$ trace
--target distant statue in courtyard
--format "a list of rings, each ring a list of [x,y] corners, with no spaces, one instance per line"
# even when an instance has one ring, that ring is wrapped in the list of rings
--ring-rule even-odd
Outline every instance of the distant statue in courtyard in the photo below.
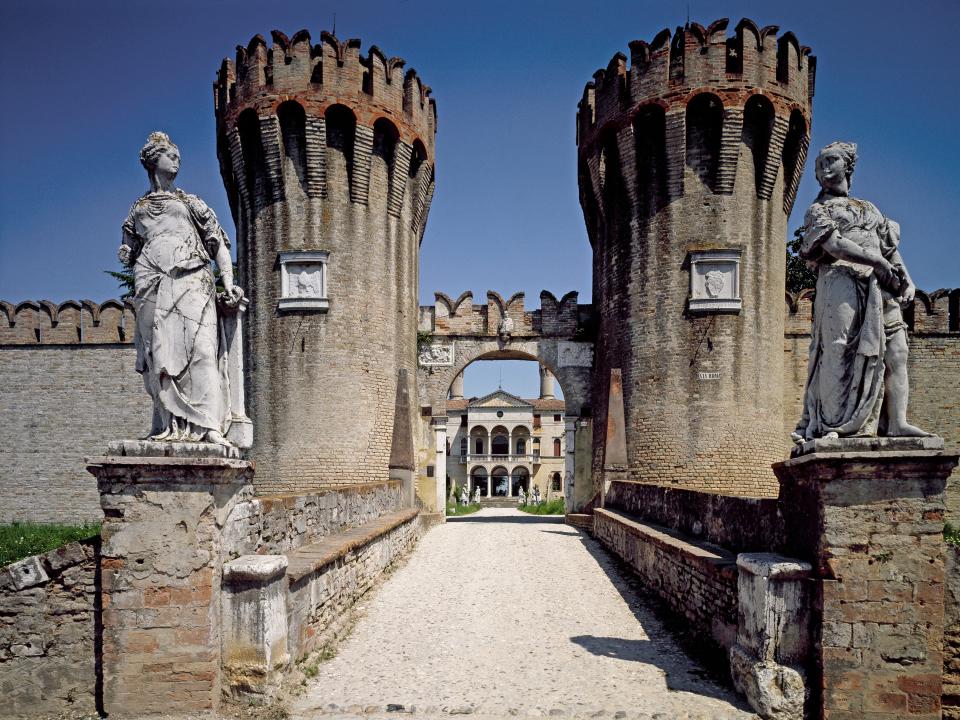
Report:
[[[800,254],[818,274],[803,416],[791,439],[798,443],[821,437],[926,436],[926,432],[908,423],[907,335],[900,304],[912,302],[916,290],[899,253],[900,229],[897,223],[883,216],[873,204],[848,195],[857,157],[855,144],[835,142],[822,149],[816,160],[816,176],[822,190],[805,215]]]
[[[460,494],[460,504],[465,505],[469,504],[469,495],[467,490],[465,486],[462,486]]]
[[[479,504],[481,495],[479,486],[476,486],[474,490],[474,503]]]
[[[526,506],[526,495],[523,487],[520,485],[518,492],[518,504],[522,506]]]
[[[533,491],[532,495],[532,499],[534,506],[539,506],[541,503],[541,493],[538,485],[535,485]]]
[[[225,436],[231,416],[226,343],[218,319],[218,303],[227,311],[235,309],[245,296],[240,287],[234,285],[229,241],[214,213],[201,199],[172,186],[180,166],[179,150],[165,133],[153,132],[140,153],[140,160],[150,179],[150,189],[134,203],[122,227],[122,243],[117,254],[121,262],[132,269],[135,283],[136,332],[136,367],[155,406],[150,440],[209,442],[230,445]],[[218,298],[211,261],[217,264],[224,289]]]

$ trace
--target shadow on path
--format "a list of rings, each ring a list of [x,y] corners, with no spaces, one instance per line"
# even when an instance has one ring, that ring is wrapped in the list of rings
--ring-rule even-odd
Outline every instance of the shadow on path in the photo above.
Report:
[[[490,523],[537,523],[564,524],[564,516],[532,515],[528,514],[508,515],[481,515],[478,513],[464,516],[447,516],[447,522],[467,522]]]
[[[689,692],[730,702],[736,708],[748,712],[753,711],[732,687],[726,653],[690,631],[689,625],[646,588],[630,567],[604,549],[600,543],[581,532],[580,539],[585,548],[598,563],[642,627],[665,633],[666,637],[649,633],[651,640],[638,640],[587,635],[573,636],[569,640],[595,655],[650,664],[663,670],[667,687],[672,690]],[[726,692],[717,692],[720,687]]]

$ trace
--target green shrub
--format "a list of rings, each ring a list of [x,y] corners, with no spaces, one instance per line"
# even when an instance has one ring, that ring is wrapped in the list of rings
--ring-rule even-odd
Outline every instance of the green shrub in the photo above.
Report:
[[[87,539],[100,534],[100,523],[92,523],[75,526],[31,523],[14,523],[0,526],[0,567],[7,565],[30,556],[40,554],[75,541]]]
[[[461,505],[453,503],[447,503],[446,510],[446,514],[449,516],[462,516],[476,512],[481,509],[481,505],[474,503],[466,505]]]
[[[948,521],[944,526],[943,535],[945,540],[949,543],[957,545],[960,545],[960,528],[952,526]]]
[[[532,505],[528,499],[528,505],[522,506],[518,506],[518,509],[524,512],[537,515],[561,515],[565,514],[565,503],[564,498],[555,498],[546,502],[542,502],[539,506]]]

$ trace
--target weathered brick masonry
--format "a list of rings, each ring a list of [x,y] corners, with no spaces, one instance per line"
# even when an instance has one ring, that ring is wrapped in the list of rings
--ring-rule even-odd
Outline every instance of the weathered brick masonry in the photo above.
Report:
[[[69,711],[93,715],[96,709],[95,698],[96,672],[95,664],[96,542],[73,543],[41,555],[28,558],[0,571],[0,697],[4,698],[0,713],[4,717],[32,717]]]
[[[436,106],[415,71],[402,72],[404,60],[386,57],[375,47],[362,57],[359,40],[341,41],[324,31],[315,46],[304,29],[291,38],[274,30],[272,47],[259,35],[238,50],[236,61],[224,60],[214,87],[220,167],[235,220],[240,281],[251,299],[246,336],[249,405],[256,435],[251,455],[258,461],[257,488],[266,492],[300,492],[323,485],[387,480],[399,370],[406,369],[412,378],[415,368],[419,242],[422,238],[434,186]],[[278,310],[281,287],[278,253],[284,251],[327,251],[327,311]]]
[[[726,19],[705,27],[695,24],[658,34],[651,43],[636,41],[630,44],[630,59],[618,52],[585,88],[577,116],[580,198],[593,251],[593,301],[599,321],[593,391],[594,417],[605,419],[611,369],[622,369],[629,477],[647,482],[668,483],[729,494],[762,495],[777,492],[769,465],[783,456],[782,424],[783,316],[769,310],[782,302],[785,270],[783,242],[809,140],[815,61],[790,31],[777,38],[773,27],[762,29],[743,19],[728,39]],[[740,311],[699,315],[686,310],[690,287],[689,253],[710,250],[740,253]],[[594,423],[594,478],[601,476],[604,454],[603,422]]]

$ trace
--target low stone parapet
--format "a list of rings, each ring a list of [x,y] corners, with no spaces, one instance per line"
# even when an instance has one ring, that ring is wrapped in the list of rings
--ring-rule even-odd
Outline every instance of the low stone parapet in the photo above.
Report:
[[[97,708],[95,694],[96,556],[99,539],[75,542],[43,554],[29,557],[0,570],[0,717],[58,716],[67,711],[94,715]]]
[[[594,512],[594,535],[603,545],[622,559],[636,572],[646,587],[662,599],[673,611],[687,620],[694,630],[725,650],[734,644],[737,635],[738,601],[736,556],[723,548],[699,542],[663,527],[647,523],[616,510],[598,508]]]
[[[288,555],[289,563],[286,573],[289,584],[288,597],[288,633],[290,652],[293,658],[301,659],[338,635],[344,622],[346,611],[373,586],[385,569],[404,556],[420,538],[421,530],[417,510],[411,508],[390,513],[365,524],[328,537],[317,543],[304,546]]]

